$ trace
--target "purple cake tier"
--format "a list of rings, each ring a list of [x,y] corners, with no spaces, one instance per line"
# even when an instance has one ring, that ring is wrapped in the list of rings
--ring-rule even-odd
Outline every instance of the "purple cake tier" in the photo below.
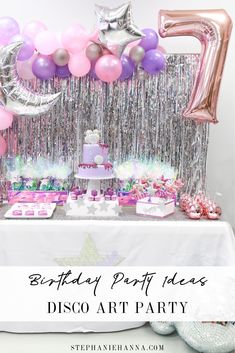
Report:
[[[103,158],[103,164],[107,163],[108,161],[108,145],[104,144],[84,144],[83,147],[83,163],[88,164],[92,164],[94,163],[94,159],[97,155],[101,155]]]
[[[107,164],[102,164],[98,165],[94,164],[80,164],[78,168],[78,171],[77,176],[81,178],[90,179],[99,179],[112,178],[113,176],[113,167],[111,163],[105,163]]]

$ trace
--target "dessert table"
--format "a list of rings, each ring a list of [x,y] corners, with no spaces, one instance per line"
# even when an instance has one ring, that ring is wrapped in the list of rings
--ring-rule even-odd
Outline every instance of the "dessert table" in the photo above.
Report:
[[[55,266],[59,265],[72,266],[207,266],[235,266],[235,243],[233,231],[229,223],[222,221],[193,221],[186,218],[182,212],[177,209],[175,214],[163,219],[136,216],[133,208],[125,208],[120,217],[111,219],[83,219],[67,217],[63,208],[58,206],[52,219],[46,220],[7,220],[3,218],[8,206],[4,206],[0,211],[0,266]],[[144,323],[74,323],[68,323],[9,323],[0,323],[0,330],[23,332],[52,332],[61,331],[66,332],[89,331],[114,331],[139,326]]]

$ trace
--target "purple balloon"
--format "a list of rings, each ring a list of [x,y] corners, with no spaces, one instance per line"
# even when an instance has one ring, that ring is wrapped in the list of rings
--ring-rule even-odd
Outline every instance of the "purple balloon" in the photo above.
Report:
[[[145,71],[151,74],[155,74],[157,73],[165,67],[165,58],[163,54],[159,51],[155,49],[153,49],[146,52],[144,57],[141,63]]]
[[[152,29],[148,28],[144,29],[142,31],[145,35],[146,36],[142,39],[138,45],[144,48],[146,52],[147,51],[152,49],[156,49],[158,45],[158,41],[159,42],[157,33]]]
[[[35,76],[40,79],[45,80],[52,78],[55,74],[56,70],[56,66],[54,62],[51,58],[47,56],[39,55],[35,60],[33,63],[32,67],[32,71]]]
[[[62,66],[60,66],[56,65],[56,70],[55,75],[59,77],[60,78],[68,78],[71,74],[69,70],[67,63],[66,65]]]
[[[18,24],[15,20],[14,18],[5,16],[4,17],[0,17],[0,43],[1,45],[5,45],[8,44],[11,38],[12,37],[17,34],[20,33],[20,29]]]
[[[122,72],[119,78],[119,80],[125,80],[131,77],[133,74],[135,67],[134,63],[129,56],[125,55],[122,55],[121,59],[122,67]]]
[[[11,38],[10,43],[17,42],[24,42],[24,43],[19,51],[19,52],[17,56],[17,60],[22,61],[28,60],[34,53],[35,48],[32,40],[28,37],[17,34]]]
[[[92,61],[91,63],[91,67],[89,73],[90,78],[94,79],[95,80],[99,80],[98,76],[96,74],[95,69],[96,61]]]

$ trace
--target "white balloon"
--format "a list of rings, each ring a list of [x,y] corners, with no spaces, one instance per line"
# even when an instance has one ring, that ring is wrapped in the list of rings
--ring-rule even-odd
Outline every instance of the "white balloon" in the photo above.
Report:
[[[89,139],[89,135],[86,135],[85,138],[85,143],[89,144],[90,143]]]
[[[93,144],[97,144],[99,142],[100,138],[98,134],[91,133],[93,134],[88,135],[90,143],[89,141],[89,143]]]

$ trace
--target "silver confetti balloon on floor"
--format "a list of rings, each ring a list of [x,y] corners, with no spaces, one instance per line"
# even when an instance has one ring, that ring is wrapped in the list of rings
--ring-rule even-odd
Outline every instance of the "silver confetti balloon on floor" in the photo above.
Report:
[[[176,330],[181,338],[189,345],[193,348],[199,352],[208,353],[227,353],[231,352],[235,350],[235,326],[231,323],[227,323],[226,325],[222,325],[217,323],[188,322],[187,322],[150,322],[151,326],[154,332],[164,335],[170,334]]]
[[[185,191],[192,192],[205,187],[207,150],[208,146],[209,124],[197,124],[193,121],[182,118],[182,112],[187,105],[198,62],[198,54],[167,54],[166,58],[167,62],[166,70],[157,75],[152,75],[145,74],[145,79],[140,79],[139,71],[129,80],[108,84],[85,77],[80,79],[73,77],[66,80],[55,78],[46,82],[38,81],[27,83],[28,87],[38,92],[51,94],[57,91],[62,91],[60,102],[48,113],[38,118],[23,117],[15,119],[12,129],[6,132],[9,156],[18,153],[26,159],[30,156],[34,158],[40,155],[53,160],[67,160],[75,171],[79,162],[82,158],[82,148],[84,141],[84,134],[87,129],[97,128],[101,130],[102,140],[110,145],[110,161],[121,162],[131,158],[146,160],[157,157],[161,161],[169,164],[175,168],[179,177],[185,181]]]
[[[164,335],[168,335],[172,333],[176,330],[173,322],[163,322],[160,321],[156,322],[150,322],[150,326],[152,327],[153,331],[159,334]]]

